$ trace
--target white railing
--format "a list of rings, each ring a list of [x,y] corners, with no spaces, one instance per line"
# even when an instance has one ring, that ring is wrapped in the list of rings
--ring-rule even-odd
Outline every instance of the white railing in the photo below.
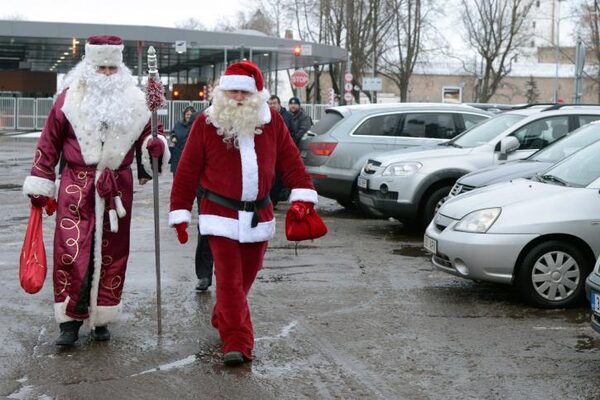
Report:
[[[48,114],[52,106],[53,98],[0,98],[0,131],[30,131],[43,129]],[[196,111],[201,111],[208,107],[208,101],[194,101],[175,100],[171,101],[167,101],[164,107],[158,110],[158,117],[167,133],[173,128],[176,121],[181,120],[183,110],[189,106],[193,106]],[[304,111],[312,118],[314,124],[321,118],[327,108],[331,107],[330,105],[320,104],[303,104]]]

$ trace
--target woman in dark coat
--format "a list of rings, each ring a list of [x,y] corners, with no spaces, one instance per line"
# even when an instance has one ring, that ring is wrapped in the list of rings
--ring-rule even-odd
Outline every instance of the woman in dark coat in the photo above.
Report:
[[[171,172],[175,174],[179,161],[182,152],[184,147],[193,121],[191,119],[192,115],[197,111],[191,106],[184,108],[182,115],[182,120],[177,122],[173,128],[172,133],[170,138],[172,146],[170,149],[171,151]]]

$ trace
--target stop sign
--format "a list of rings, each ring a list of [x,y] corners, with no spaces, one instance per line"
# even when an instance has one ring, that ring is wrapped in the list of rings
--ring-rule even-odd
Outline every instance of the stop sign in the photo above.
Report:
[[[297,70],[292,73],[291,78],[291,82],[294,87],[299,88],[305,87],[309,80],[309,75],[303,70]]]

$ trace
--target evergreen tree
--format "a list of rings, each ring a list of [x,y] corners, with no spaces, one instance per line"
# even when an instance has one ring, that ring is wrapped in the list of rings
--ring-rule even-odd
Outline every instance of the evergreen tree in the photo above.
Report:
[[[537,82],[534,80],[533,76],[530,76],[525,86],[526,90],[525,95],[528,105],[529,104],[537,103],[539,99],[540,93],[537,86]]]

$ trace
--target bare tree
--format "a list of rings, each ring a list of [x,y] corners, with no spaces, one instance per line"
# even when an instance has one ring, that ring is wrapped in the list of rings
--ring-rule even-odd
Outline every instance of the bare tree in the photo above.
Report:
[[[476,102],[488,102],[497,90],[503,78],[510,73],[512,65],[517,54],[518,48],[523,46],[529,39],[529,34],[525,29],[524,22],[533,4],[533,0],[462,0],[463,10],[463,21],[466,32],[466,40],[481,58],[481,70],[475,72],[478,76],[478,87],[475,97]]]
[[[408,92],[409,82],[423,46],[422,35],[426,19],[427,13],[421,0],[388,0],[389,8],[392,12],[390,37],[388,42],[389,46],[381,59],[381,74],[392,80],[398,88],[400,93],[400,100],[405,103],[408,99]]]
[[[202,22],[195,18],[191,17],[184,20],[176,22],[175,25],[176,28],[194,30],[206,30],[206,28]]]

